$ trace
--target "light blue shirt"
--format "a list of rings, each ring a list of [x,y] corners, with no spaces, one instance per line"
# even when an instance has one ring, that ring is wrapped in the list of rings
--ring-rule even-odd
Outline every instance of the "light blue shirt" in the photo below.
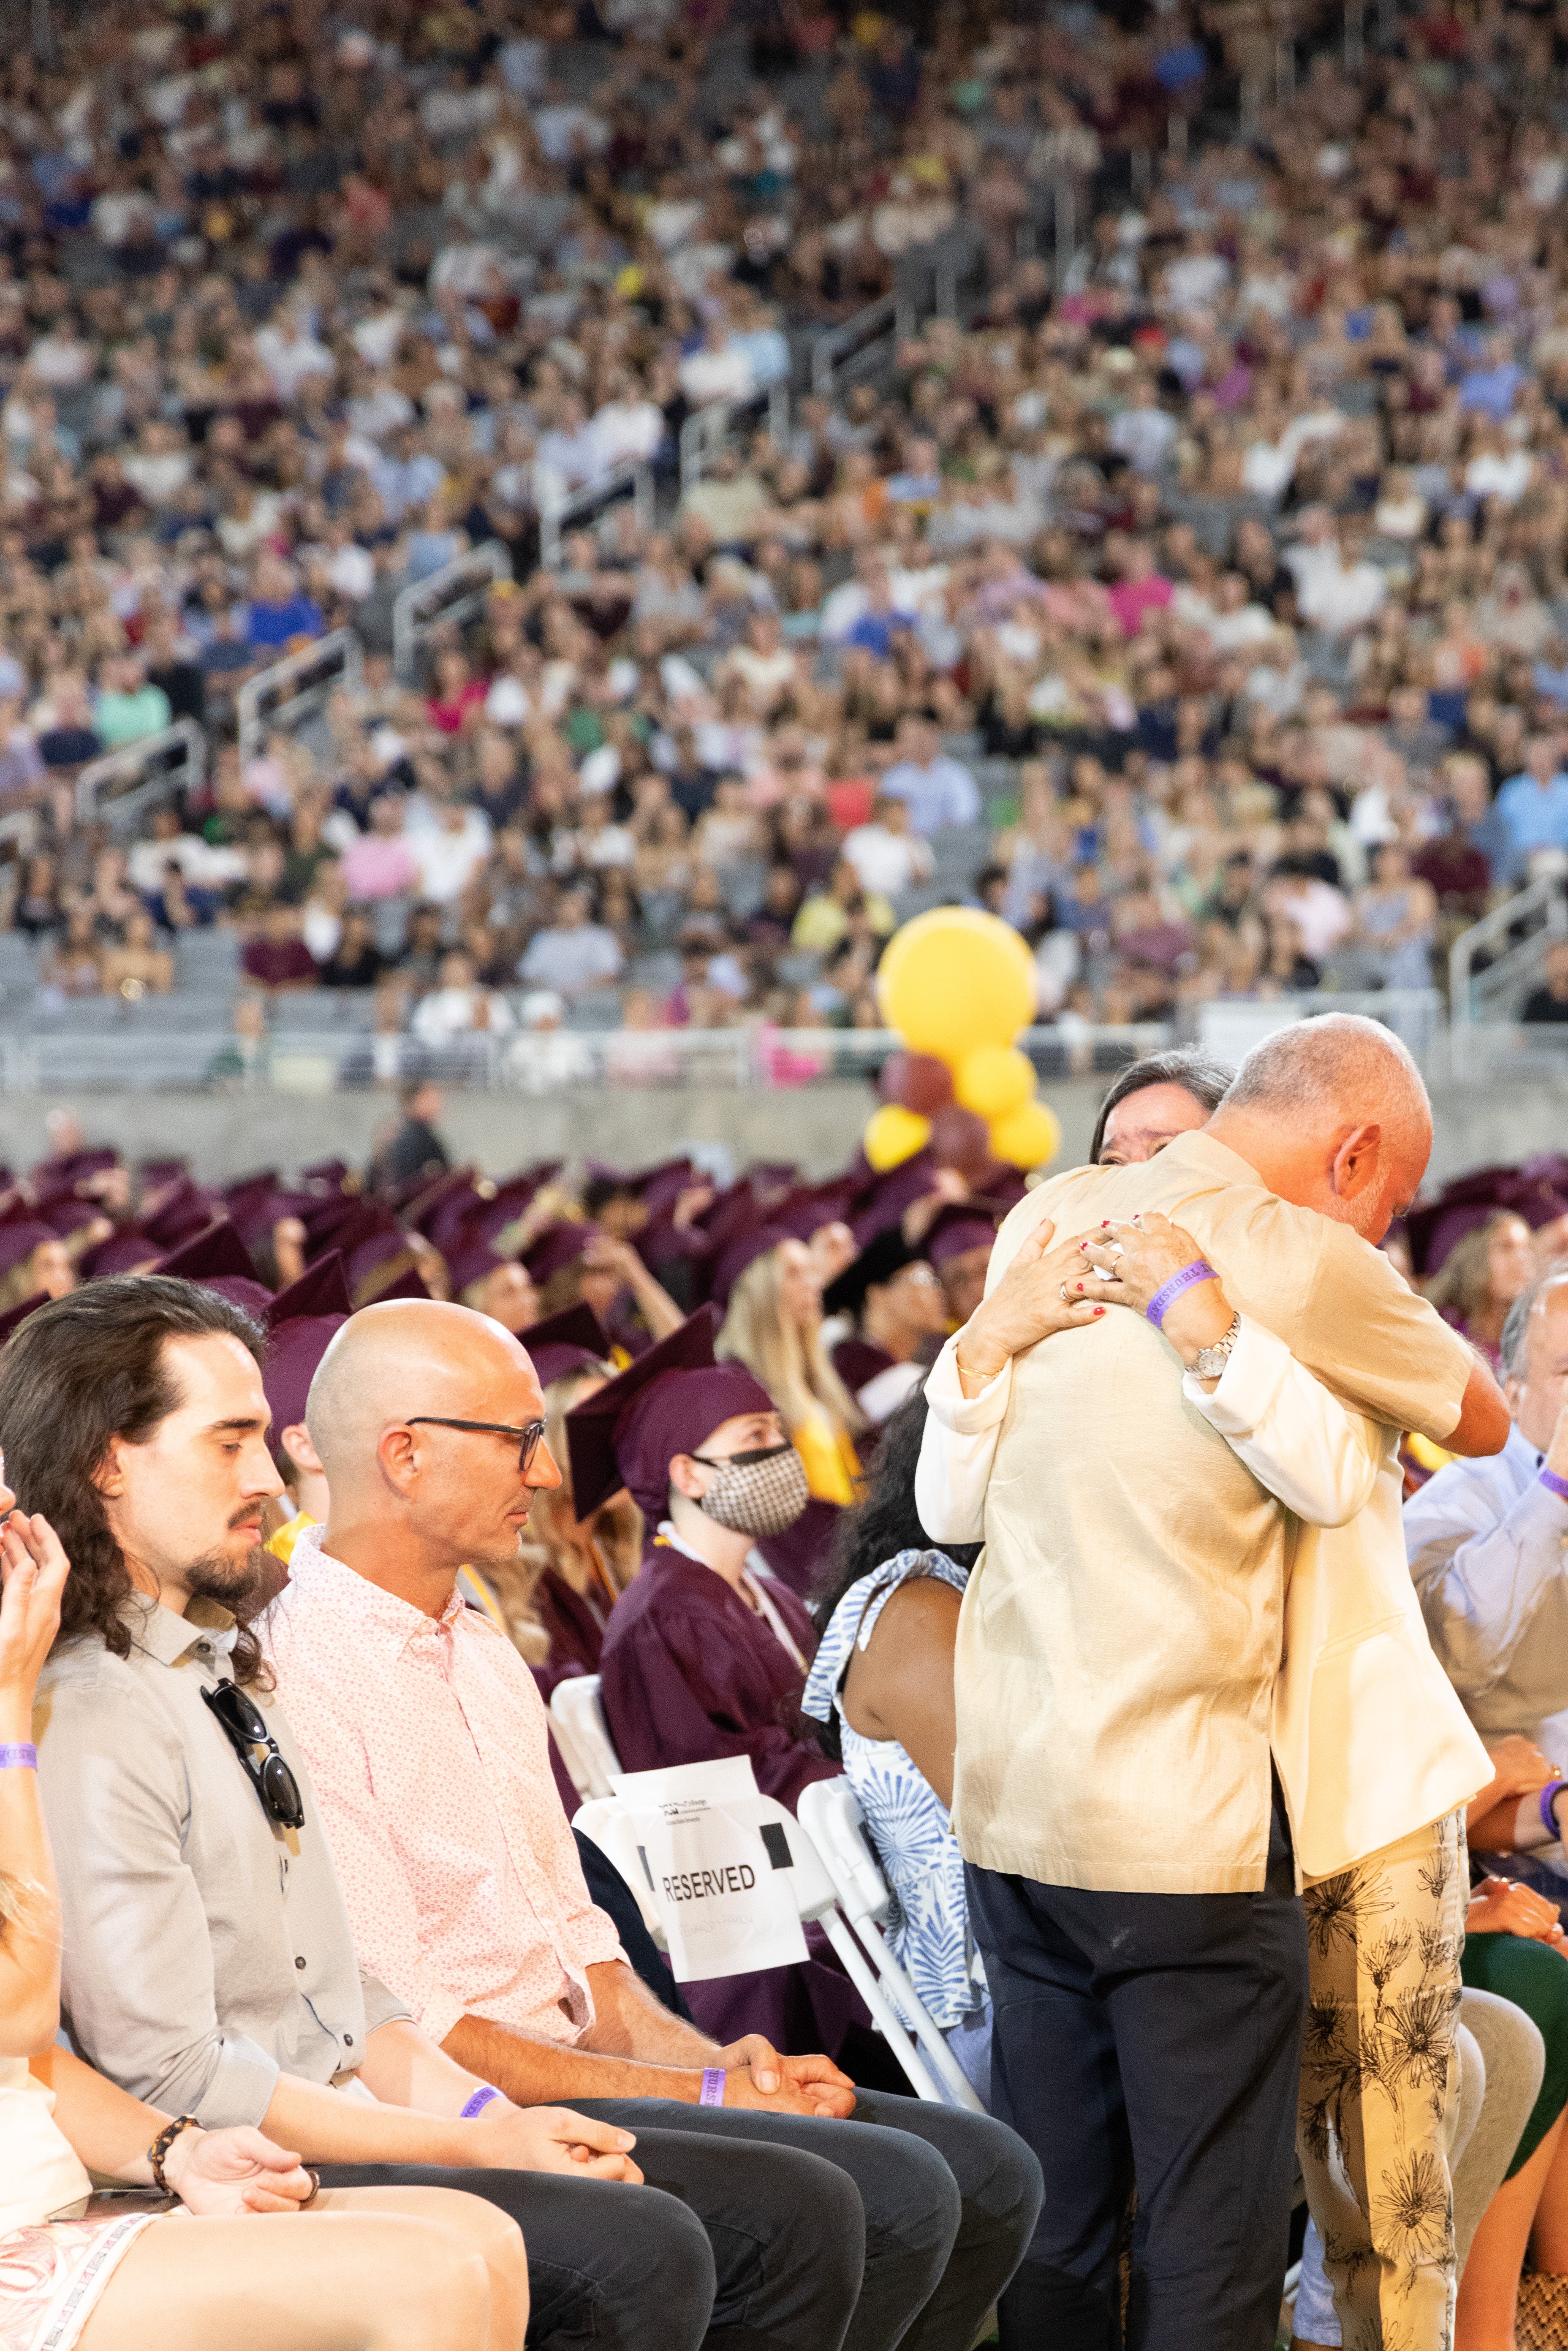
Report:
[[[867,1644],[883,1608],[903,1583],[919,1575],[935,1577],[963,1592],[968,1573],[939,1552],[909,1550],[851,1585],[824,1630],[802,1698],[802,1711],[822,1721],[838,1715],[844,1772],[855,1793],[896,1900],[897,1911],[887,1930],[890,1944],[937,2026],[948,2032],[988,2000],[983,1965],[969,1931],[962,1860],[946,1808],[899,1740],[871,1740],[854,1729],[842,1714],[838,1693],[854,1650]]]
[[[959,760],[941,752],[926,767],[906,758],[887,769],[881,788],[885,794],[906,802],[915,831],[926,835],[946,827],[969,826],[978,821],[983,811],[979,792],[971,773]]]
[[[1403,1513],[1407,1556],[1433,1647],[1483,1740],[1492,1746],[1510,1734],[1524,1735],[1559,1761],[1568,1752],[1568,1504],[1541,1479],[1542,1456],[1514,1426],[1500,1454],[1448,1463],[1412,1499]]]
[[[1568,773],[1558,770],[1544,787],[1527,770],[1509,778],[1500,789],[1496,804],[1516,852],[1521,858],[1542,847],[1568,847]]]

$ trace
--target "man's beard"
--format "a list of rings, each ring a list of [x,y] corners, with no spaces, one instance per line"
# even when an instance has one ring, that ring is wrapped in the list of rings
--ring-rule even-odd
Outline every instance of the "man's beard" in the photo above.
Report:
[[[225,1608],[243,1623],[246,1614],[246,1604],[260,1593],[270,1558],[263,1544],[250,1545],[242,1558],[235,1560],[231,1554],[215,1551],[201,1556],[183,1570],[183,1579],[192,1597],[204,1598]]]

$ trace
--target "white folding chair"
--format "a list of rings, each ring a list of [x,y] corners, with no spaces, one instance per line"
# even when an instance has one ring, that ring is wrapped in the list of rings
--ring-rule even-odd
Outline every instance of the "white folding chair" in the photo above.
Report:
[[[985,2111],[983,2104],[955,2059],[946,2039],[888,1943],[883,1930],[892,1907],[893,1893],[864,1836],[862,1811],[847,1779],[841,1777],[811,1782],[801,1793],[798,1815],[833,1885],[839,1906],[869,1954],[881,1980],[910,2022],[933,2066],[956,2104],[975,2111]]]
[[[599,1847],[608,1857],[636,1899],[644,1924],[659,1949],[668,1949],[662,1921],[653,1898],[652,1883],[632,1822],[618,1798],[607,1797],[586,1802],[573,1818],[572,1827]]]
[[[550,1712],[567,1768],[586,1798],[607,1799],[612,1794],[612,1779],[622,1770],[606,1723],[600,1698],[601,1677],[574,1676],[559,1682],[550,1698]]]
[[[757,1827],[782,1832],[792,1895],[802,1921],[819,1923],[878,2029],[890,2045],[917,2096],[930,2103],[947,2103],[916,2044],[885,1995],[876,1973],[841,1910],[835,1885],[808,1830],[779,1802],[758,1794],[750,1801]],[[662,1948],[668,1948],[658,1917],[656,1900],[632,1820],[619,1798],[586,1803],[573,1823],[601,1846],[624,1877]],[[938,2045],[932,2057],[944,2082],[950,2082],[954,2100],[978,2110],[979,2104],[928,2016],[925,2021]],[[911,1987],[907,1990],[911,2014],[925,2014]],[[561,1684],[556,1697],[571,1685]]]

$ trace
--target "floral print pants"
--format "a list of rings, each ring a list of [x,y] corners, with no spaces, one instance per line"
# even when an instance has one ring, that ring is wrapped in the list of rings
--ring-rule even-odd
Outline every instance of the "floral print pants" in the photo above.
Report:
[[[1458,2095],[1459,1973],[1469,1889],[1463,1813],[1459,1811],[1304,1890],[1311,1973],[1298,2117],[1298,2148],[1347,2351],[1451,2351],[1456,2269],[1448,2151]]]

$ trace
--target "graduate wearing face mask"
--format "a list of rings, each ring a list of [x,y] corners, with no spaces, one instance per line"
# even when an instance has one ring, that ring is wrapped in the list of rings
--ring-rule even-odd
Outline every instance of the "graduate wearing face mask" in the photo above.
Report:
[[[577,1405],[566,1418],[576,1508],[585,1513],[622,1485],[642,1508],[650,1535],[639,1572],[609,1619],[601,1658],[601,1695],[612,1739],[628,1771],[653,1769],[745,1753],[750,1755],[759,1789],[793,1808],[802,1785],[827,1773],[820,1750],[798,1732],[799,1700],[816,1643],[810,1621],[795,1593],[768,1575],[755,1544],[793,1524],[808,1500],[805,1475],[768,1393],[743,1365],[713,1362],[716,1311],[705,1308],[621,1375]]]
[[[641,1506],[650,1534],[638,1573],[610,1615],[601,1657],[601,1698],[612,1738],[628,1771],[749,1755],[758,1788],[793,1809],[803,1786],[839,1770],[800,1727],[800,1704],[817,1639],[801,1601],[766,1570],[756,1542],[786,1531],[807,1505],[806,1475],[767,1392],[740,1364],[713,1362],[716,1311],[708,1306],[566,1417],[576,1509],[585,1516],[622,1485]],[[684,1988],[699,2022],[711,2032],[734,2013],[749,2018],[743,2030],[781,2031],[776,2047],[821,2047],[837,2058],[846,2032],[864,2016],[852,1986],[833,1969],[816,1963]]]

